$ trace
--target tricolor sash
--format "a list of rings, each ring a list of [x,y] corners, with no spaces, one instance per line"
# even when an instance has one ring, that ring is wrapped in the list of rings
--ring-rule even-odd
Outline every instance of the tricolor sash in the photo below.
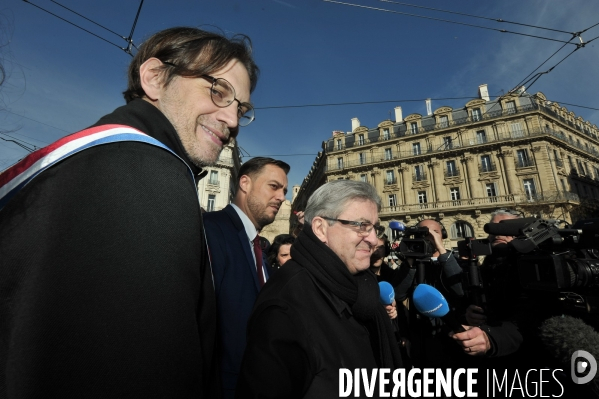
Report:
[[[183,162],[188,168],[195,186],[195,181],[193,173],[185,161],[161,142],[142,132],[131,127],[123,125],[110,124],[89,128],[65,137],[45,147],[30,154],[19,162],[0,174],[0,211],[7,204],[9,200],[34,178],[47,169],[70,156],[86,149],[99,145],[117,142],[132,141],[147,143],[167,150]]]

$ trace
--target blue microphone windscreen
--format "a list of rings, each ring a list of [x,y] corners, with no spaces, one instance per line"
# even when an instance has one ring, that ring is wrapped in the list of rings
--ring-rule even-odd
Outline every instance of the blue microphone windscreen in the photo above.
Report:
[[[447,301],[439,291],[430,285],[424,284],[419,284],[414,291],[413,296],[413,301],[416,308],[421,314],[431,317],[436,317],[436,318],[445,316],[450,311]]]
[[[381,303],[384,305],[388,305],[392,303],[395,298],[395,293],[393,288],[391,284],[387,282],[381,281],[383,282],[379,282],[380,296]]]
[[[392,230],[403,231],[405,230],[405,226],[403,223],[396,221],[391,221],[389,224],[389,226]]]

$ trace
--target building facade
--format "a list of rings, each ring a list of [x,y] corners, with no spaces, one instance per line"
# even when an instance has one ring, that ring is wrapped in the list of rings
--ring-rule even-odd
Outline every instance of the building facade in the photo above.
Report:
[[[411,114],[403,118],[401,106],[396,108],[396,121],[386,120],[374,128],[361,127],[358,118],[352,119],[352,132],[335,132],[323,145],[323,151],[314,163],[321,171],[312,170],[303,183],[292,209],[301,210],[310,194],[324,182],[339,179],[350,179],[368,182],[376,188],[383,201],[380,217],[383,225],[394,219],[410,226],[424,219],[437,219],[448,231],[447,248],[457,247],[457,241],[465,236],[486,237],[482,227],[490,220],[491,212],[503,208],[520,210],[527,216],[533,215],[573,222],[573,217],[582,200],[599,197],[599,132],[596,126],[546,98],[541,92],[531,96],[522,89],[491,101],[485,84],[479,87],[480,96],[458,109],[443,106],[433,111],[427,99],[427,115]]]
[[[238,174],[241,164],[241,156],[237,145],[236,140],[232,139],[223,149],[216,164],[212,166],[204,168],[207,173],[205,177],[198,182],[198,192],[200,199],[200,203],[204,211],[208,212],[221,210],[231,202],[235,193],[235,186],[238,178]]]

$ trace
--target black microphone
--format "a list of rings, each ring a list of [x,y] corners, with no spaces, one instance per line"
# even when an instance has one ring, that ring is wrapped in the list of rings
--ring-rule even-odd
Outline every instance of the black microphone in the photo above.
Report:
[[[484,231],[489,234],[493,235],[508,236],[517,236],[522,235],[522,229],[537,220],[536,218],[520,218],[518,219],[512,219],[500,221],[499,223],[488,223],[484,225]]]

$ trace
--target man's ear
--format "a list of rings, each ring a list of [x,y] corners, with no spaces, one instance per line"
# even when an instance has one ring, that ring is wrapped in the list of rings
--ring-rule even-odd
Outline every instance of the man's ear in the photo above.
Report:
[[[312,219],[311,227],[313,232],[319,240],[328,245],[327,233],[329,226],[328,222],[320,217],[317,216]]]
[[[247,194],[247,193],[251,190],[252,182],[251,178],[247,175],[242,175],[239,179],[239,190]]]
[[[159,68],[164,64],[159,59],[152,57],[145,61],[140,67],[139,73],[141,85],[148,99],[155,101],[160,99],[162,93],[163,85],[164,71]]]

